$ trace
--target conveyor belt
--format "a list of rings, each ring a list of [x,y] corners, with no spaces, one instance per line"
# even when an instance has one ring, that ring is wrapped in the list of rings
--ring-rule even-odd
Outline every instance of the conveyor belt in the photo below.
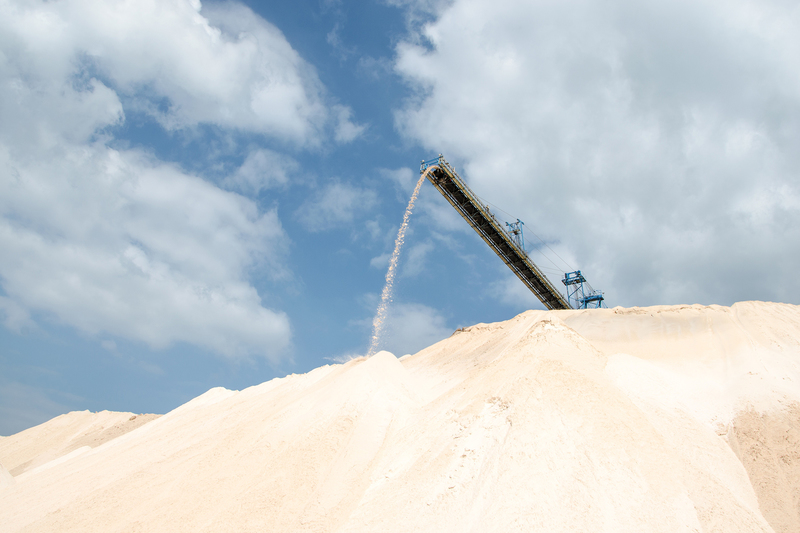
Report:
[[[556,290],[546,277],[521,248],[515,243],[501,226],[487,206],[482,204],[444,158],[440,154],[438,158],[422,162],[421,171],[481,237],[515,274],[537,297],[548,309],[567,309],[571,308],[564,296]]]

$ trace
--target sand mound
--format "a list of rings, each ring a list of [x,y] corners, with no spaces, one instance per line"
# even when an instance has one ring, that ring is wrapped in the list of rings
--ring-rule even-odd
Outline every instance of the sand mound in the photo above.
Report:
[[[158,419],[91,449],[75,438],[57,463],[51,457],[44,470],[33,467],[42,451],[34,448],[27,458],[8,459],[0,447],[0,461],[12,471],[27,460],[31,464],[0,488],[0,521],[8,531],[455,531],[645,531],[798,532],[800,489],[800,307],[750,302],[728,308],[695,306],[525,313],[504,323],[475,325],[417,354],[398,359],[388,352],[271,381],[239,392],[214,389]],[[18,447],[35,436],[16,435]]]
[[[0,466],[0,489],[14,484],[14,478],[1,463]]]
[[[793,532],[800,532],[800,404],[795,403],[785,410],[765,413],[758,413],[753,410],[748,410],[737,415],[731,426],[731,431],[728,435],[731,447],[745,466],[760,504],[761,512],[776,531],[788,533]]]
[[[104,411],[96,413],[83,412],[73,412],[59,416],[45,423],[14,435],[0,439],[0,460],[13,476],[18,476],[26,471],[33,470],[78,450],[93,448],[122,435],[158,417],[152,414],[136,415],[132,413],[124,413]]]

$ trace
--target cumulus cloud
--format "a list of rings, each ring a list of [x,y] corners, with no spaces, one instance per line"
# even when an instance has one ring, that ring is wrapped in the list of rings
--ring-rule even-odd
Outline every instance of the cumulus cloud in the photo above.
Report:
[[[377,204],[377,194],[372,190],[336,180],[331,180],[311,198],[302,204],[295,214],[301,223],[310,231],[316,232],[329,230],[352,222],[358,214],[368,212]]]
[[[407,167],[402,167],[397,169],[380,169],[379,171],[380,175],[389,181],[394,183],[396,187],[404,192],[404,196],[410,196],[415,188],[416,181],[418,177],[412,169]]]
[[[18,303],[11,299],[6,297],[0,296],[0,319],[6,328],[17,333],[21,333],[23,329],[32,329],[36,327],[35,322],[31,319],[29,311]]]
[[[356,124],[351,120],[352,116],[352,110],[347,106],[336,105],[333,109],[336,115],[336,123],[334,137],[336,141],[343,144],[348,143],[361,136],[366,129],[366,125],[360,124]]]
[[[267,149],[255,149],[222,184],[235,192],[225,191],[171,163],[160,161],[146,151],[121,148],[113,133],[131,112],[148,114],[167,131],[210,125],[228,133],[244,132],[267,137],[296,148],[319,146],[328,139],[346,143],[361,134],[365,126],[354,124],[349,108],[331,102],[315,73],[276,28],[237,2],[202,5],[196,0],[141,0],[134,2],[7,0],[0,2],[0,242],[0,319],[13,330],[34,326],[33,320],[55,320],[94,335],[108,334],[143,342],[157,348],[184,341],[227,356],[258,355],[278,359],[290,343],[291,328],[286,314],[271,307],[247,280],[255,267],[274,280],[285,278],[286,236],[275,211],[260,211],[254,202],[237,193],[253,194],[285,184],[298,167],[295,159]],[[327,212],[328,221],[347,219],[345,211]],[[367,192],[356,200],[375,201]]]
[[[254,353],[277,356],[288,344],[290,329],[286,315],[262,307],[259,295],[246,281],[246,269],[256,264],[279,275],[285,238],[275,211],[259,213],[252,201],[218,188],[140,153],[85,146],[64,150],[58,159],[21,163],[0,152],[0,171],[5,178],[0,183],[0,246],[5,251],[0,258],[0,272],[7,298],[20,307],[54,316],[58,320],[92,334],[104,332],[146,342],[157,349],[178,341],[200,345],[219,353],[232,356]]]
[[[435,247],[433,241],[427,240],[422,242],[414,244],[408,248],[405,254],[403,269],[403,276],[408,277],[413,277],[422,273],[425,269],[428,255]]]
[[[370,260],[370,266],[374,268],[383,269],[387,268],[388,266],[391,255],[391,253],[385,253],[378,256],[374,257]]]
[[[399,357],[405,354],[414,353],[439,341],[453,334],[453,329],[447,327],[445,318],[435,309],[421,304],[409,303],[395,303],[390,306],[386,322],[385,332],[379,349],[390,351]]]
[[[291,175],[297,171],[299,165],[293,158],[267,149],[255,149],[250,152],[241,166],[223,181],[225,186],[242,192],[246,194],[257,194],[263,190],[286,185]]]
[[[45,83],[53,88],[85,78],[89,84],[98,84],[100,80],[112,87],[130,108],[150,114],[167,129],[180,129],[203,123],[265,134],[302,145],[318,145],[327,130],[348,131],[347,108],[330,109],[325,102],[325,92],[314,71],[289,44],[279,30],[239,3],[210,3],[202,8],[198,0],[142,0],[135,2],[96,2],[88,0],[64,0],[57,2],[4,2],[0,8],[6,66],[18,71],[28,83],[35,82],[39,91]]]
[[[605,288],[610,303],[627,305],[682,302],[726,303],[753,298],[796,301],[800,296],[800,281],[793,276],[793,259],[800,255],[800,185],[796,175],[800,166],[800,55],[799,12],[786,2],[715,1],[577,3],[456,0],[444,3],[421,2],[416,6],[434,12],[434,20],[397,47],[396,70],[416,92],[396,115],[397,128],[433,153],[444,152],[479,194],[519,218],[551,244],[562,240],[595,287]]]

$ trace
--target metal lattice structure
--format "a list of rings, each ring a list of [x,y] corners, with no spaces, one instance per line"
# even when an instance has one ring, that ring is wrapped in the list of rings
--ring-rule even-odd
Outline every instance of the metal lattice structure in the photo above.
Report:
[[[505,225],[509,228],[507,231],[511,236],[513,241],[524,251],[525,251],[523,230],[522,227],[525,224],[518,218],[517,221],[513,223],[506,222]]]
[[[511,233],[505,231],[490,210],[476,197],[450,164],[440,154],[437,158],[422,162],[420,170],[458,212],[515,274],[536,296],[550,310],[571,308],[569,302],[549,281],[542,271],[530,260],[522,245],[521,221],[510,225]]]
[[[565,273],[565,277],[562,281],[567,289],[568,300],[572,307],[578,309],[599,308],[604,306],[604,297],[602,291],[593,290],[579,270],[573,272]]]

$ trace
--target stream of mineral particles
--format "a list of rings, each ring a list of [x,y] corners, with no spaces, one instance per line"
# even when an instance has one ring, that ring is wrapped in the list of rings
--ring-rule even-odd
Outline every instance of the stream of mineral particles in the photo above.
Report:
[[[400,227],[395,241],[395,245],[393,253],[391,257],[380,302],[373,320],[373,330],[369,349],[368,356],[372,356],[376,353],[381,337],[385,323],[389,305],[392,300],[393,287],[399,258],[411,214],[422,184],[425,180],[429,171],[435,167],[431,167],[424,172],[417,183],[404,214],[403,221]]]

